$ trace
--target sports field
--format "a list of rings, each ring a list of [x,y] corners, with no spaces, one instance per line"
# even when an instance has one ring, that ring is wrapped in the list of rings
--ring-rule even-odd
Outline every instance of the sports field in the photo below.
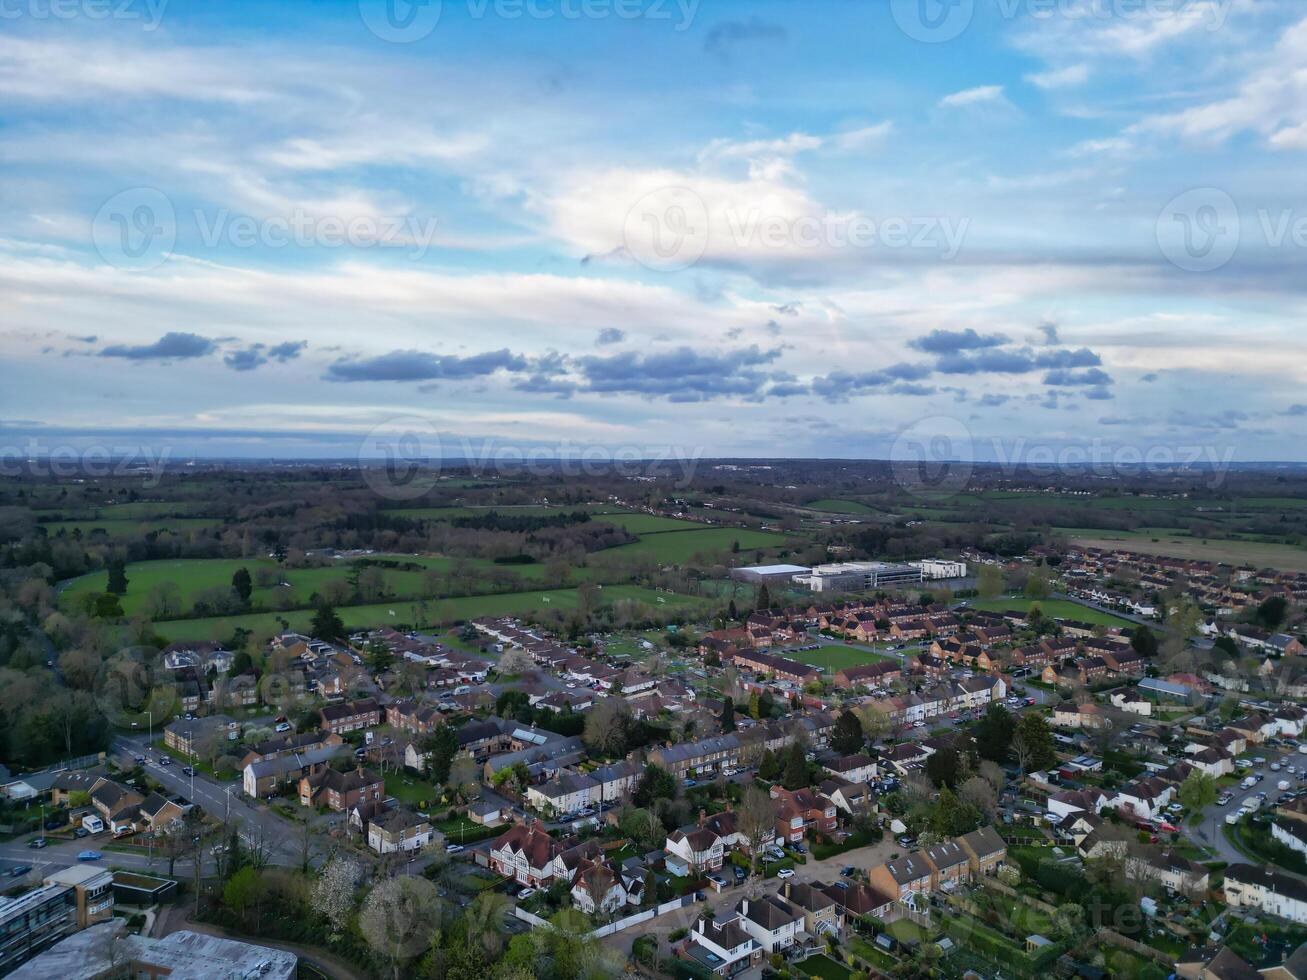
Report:
[[[845,668],[885,660],[897,659],[887,655],[874,654],[868,651],[840,644],[829,644],[815,650],[778,651],[778,655],[819,667],[831,674]]]
[[[1027,612],[1031,606],[1037,604],[1046,617],[1057,619],[1077,621],[1100,625],[1132,627],[1137,624],[1123,618],[1091,608],[1069,600],[1032,600],[1022,597],[982,600],[973,600],[968,603],[969,608],[985,611],[1002,612],[1010,610]]]

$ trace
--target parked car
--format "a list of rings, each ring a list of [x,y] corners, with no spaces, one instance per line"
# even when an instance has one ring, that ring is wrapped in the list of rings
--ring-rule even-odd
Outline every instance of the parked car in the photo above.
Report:
[[[28,842],[27,847],[35,849],[41,849],[46,847],[48,843],[44,837],[38,837]]]
[[[839,872],[842,877],[853,877],[856,873],[856,868],[853,866],[845,866]]]
[[[448,854],[453,854],[458,853],[464,850],[463,845],[455,843],[445,845],[445,852]]]
[[[787,879],[794,876],[794,871],[790,868],[782,868],[777,873],[777,877],[783,879]]]
[[[79,861],[95,861],[100,860],[103,856],[101,852],[94,850],[83,850],[77,856]]]
[[[289,732],[292,727],[289,722],[281,722],[275,726],[275,732],[280,733]]]
[[[10,873],[12,877],[22,877],[31,872],[31,866],[24,865],[20,865],[13,868]]]
[[[80,826],[74,829],[74,837],[80,839],[90,835],[90,831],[82,826]]]
[[[169,756],[165,755],[161,755],[159,758],[158,765],[161,767],[166,767],[172,764],[172,760]]]
[[[536,890],[533,886],[524,888],[518,893],[517,897],[519,901],[524,900],[535,894]]]

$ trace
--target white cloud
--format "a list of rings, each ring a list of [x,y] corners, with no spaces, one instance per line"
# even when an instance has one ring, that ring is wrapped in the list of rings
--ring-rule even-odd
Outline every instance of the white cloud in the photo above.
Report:
[[[1072,65],[1059,69],[1052,69],[1044,72],[1025,74],[1026,80],[1040,89],[1050,90],[1080,85],[1087,81],[1089,76],[1089,69],[1088,65],[1082,63]]]
[[[953,108],[971,106],[982,104],[994,104],[1006,102],[1003,85],[988,85],[975,87],[950,94],[940,99],[937,105],[942,108]]]

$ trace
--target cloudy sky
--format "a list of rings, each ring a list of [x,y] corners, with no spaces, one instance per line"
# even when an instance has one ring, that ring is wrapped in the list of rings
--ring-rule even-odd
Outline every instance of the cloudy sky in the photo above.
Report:
[[[1307,329],[1307,10],[1299,0],[886,0],[427,0],[323,4],[106,0],[12,0],[0,18],[0,445],[130,445],[142,439],[186,455],[369,455],[393,433],[420,428],[457,456],[483,445],[712,454],[884,457],[904,440],[941,437],[978,459],[1080,448],[1241,459],[1307,459]]]

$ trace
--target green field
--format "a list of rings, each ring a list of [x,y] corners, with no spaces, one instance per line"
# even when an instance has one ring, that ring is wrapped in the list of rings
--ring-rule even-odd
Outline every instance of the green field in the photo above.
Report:
[[[447,507],[401,508],[384,509],[381,513],[393,517],[401,517],[413,520],[428,520],[439,521],[485,514],[492,511],[519,516],[548,516],[577,511],[583,511],[595,514],[611,511],[619,513],[616,508],[596,503],[569,505],[486,505]]]
[[[810,509],[839,514],[864,514],[875,513],[874,509],[862,503],[856,501],[832,499],[821,499],[810,502],[804,506]]]
[[[734,544],[738,543],[741,553],[782,547],[790,541],[786,536],[769,532],[737,528],[705,528],[691,531],[667,531],[642,535],[638,542],[611,549],[601,554],[645,554],[664,564],[676,564],[689,561],[697,555],[714,556],[725,556],[732,553]]]
[[[1025,612],[1033,605],[1038,604],[1045,616],[1056,619],[1077,621],[1108,626],[1132,627],[1137,624],[1123,618],[1099,611],[1072,601],[1052,599],[1037,601],[1019,597],[984,600],[971,600],[968,607],[984,611],[1002,612],[1013,610]]]
[[[838,644],[831,644],[816,650],[796,651],[778,651],[778,655],[818,667],[832,674],[844,668],[877,662],[883,660],[892,660],[896,658]]]
[[[401,600],[385,603],[340,607],[337,611],[346,627],[353,629],[395,624],[431,627],[486,616],[524,615],[551,609],[571,609],[577,605],[577,591],[572,588],[429,600]],[[283,613],[263,613],[157,622],[154,627],[172,642],[212,639],[224,640],[238,627],[257,632],[271,633],[283,629],[282,619],[294,630],[306,630],[314,615],[311,609]],[[701,603],[697,599],[636,586],[613,585],[603,587],[601,602],[606,604],[622,600],[639,601],[655,609],[692,609]]]
[[[595,520],[618,526],[633,534],[642,535],[652,533],[699,530],[704,528],[704,524],[700,522],[681,520],[654,515],[638,513],[616,513],[610,514],[596,515]]]
[[[96,531],[102,531],[109,537],[123,537],[157,531],[167,530],[175,534],[183,535],[191,531],[202,530],[219,526],[223,522],[209,518],[171,518],[143,519],[145,520],[127,519],[80,520],[51,521],[40,524],[51,538],[62,532],[70,535],[78,530],[84,538]]]

